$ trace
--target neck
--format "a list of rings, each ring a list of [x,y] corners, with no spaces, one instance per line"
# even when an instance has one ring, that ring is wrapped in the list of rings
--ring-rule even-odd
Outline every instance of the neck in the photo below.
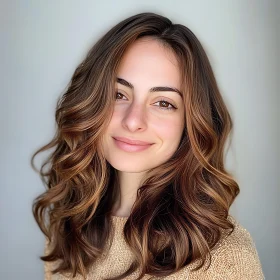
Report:
[[[144,178],[145,172],[135,173],[130,173],[126,172],[118,171],[119,183],[119,192],[116,200],[113,207],[113,215],[123,217],[127,217],[130,215],[133,205],[136,200],[137,195],[137,191],[141,184],[142,179]]]

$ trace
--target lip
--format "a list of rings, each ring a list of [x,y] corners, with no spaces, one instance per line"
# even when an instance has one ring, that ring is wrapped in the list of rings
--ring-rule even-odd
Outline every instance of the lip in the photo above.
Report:
[[[133,140],[121,137],[113,137],[114,142],[118,148],[126,152],[136,152],[143,151],[147,149],[152,146],[152,143],[149,143],[137,140]],[[129,141],[130,143],[124,142],[125,141]],[[139,144],[134,144],[136,143],[141,143]],[[132,143],[130,142],[134,142]]]
[[[144,146],[154,144],[152,143],[145,142],[143,141],[130,139],[123,137],[112,137],[116,140],[119,141],[132,145]]]

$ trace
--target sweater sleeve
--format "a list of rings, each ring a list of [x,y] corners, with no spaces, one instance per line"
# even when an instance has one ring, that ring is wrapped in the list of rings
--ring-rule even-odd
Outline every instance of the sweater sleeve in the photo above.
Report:
[[[232,234],[226,237],[216,248],[212,253],[212,257],[211,264],[208,270],[203,271],[199,270],[196,272],[190,272],[189,280],[203,279],[208,280],[212,279],[219,280],[234,280],[238,279],[247,280],[261,280],[265,279],[259,257],[253,240],[249,232],[239,224],[237,224],[235,229]]]
[[[200,280],[198,279],[211,280],[263,280],[265,279],[260,261],[255,244],[249,232],[238,223],[235,222],[235,228],[233,232],[218,242],[217,246],[211,251],[211,264],[207,270],[205,266],[196,271],[191,271],[191,269],[196,267],[197,262],[188,266],[179,273],[177,279]]]
[[[59,261],[49,262],[44,261],[44,280],[64,280],[73,279],[73,278],[68,275],[63,275],[59,273],[57,273],[53,274],[52,271],[57,268],[58,268],[59,264]],[[52,248],[52,244],[46,239],[45,243],[45,247],[44,251],[45,255],[49,254]],[[75,279],[79,280],[82,278],[77,277]]]
[[[51,269],[52,271],[51,264],[50,262],[49,262],[44,262],[44,280],[52,280],[52,276]],[[49,253],[49,244],[47,239],[46,238],[44,251],[45,255]]]
[[[263,274],[261,265],[259,257],[253,240],[249,232],[245,229],[241,229],[237,234],[233,234],[233,236],[228,238],[217,251],[214,255],[215,259],[215,264],[218,273],[222,273],[224,270],[225,278],[223,279],[236,279],[261,280],[265,279]]]

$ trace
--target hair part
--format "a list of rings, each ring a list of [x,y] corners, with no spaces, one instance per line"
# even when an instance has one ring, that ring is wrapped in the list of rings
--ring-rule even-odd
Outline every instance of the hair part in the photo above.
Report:
[[[119,182],[114,168],[106,161],[100,143],[114,110],[116,73],[123,54],[134,41],[144,37],[156,39],[175,54],[180,67],[185,113],[185,129],[178,149],[167,162],[148,171],[147,176],[138,190],[136,200],[124,228],[125,239],[135,256],[135,260],[126,272],[110,279],[119,280],[139,269],[139,279],[147,273],[153,276],[167,276],[196,261],[202,260],[194,270],[201,269],[210,255],[210,251],[221,238],[223,230],[233,231],[234,225],[227,219],[229,209],[239,191],[239,186],[225,169],[223,156],[225,143],[232,128],[231,118],[218,88],[210,63],[202,46],[191,30],[181,24],[173,24],[168,18],[152,13],[141,13],[125,19],[112,28],[91,48],[83,61],[78,65],[64,94],[57,102],[55,115],[57,127],[55,136],[49,143],[35,152],[31,159],[31,165],[35,169],[34,158],[38,153],[54,148],[54,150],[40,168],[39,172],[47,190],[33,201],[33,214],[39,226],[52,245],[50,253],[40,258],[47,262],[60,260],[60,264],[52,273],[61,273],[70,272],[74,277],[79,273],[85,278],[92,264],[99,258],[111,239],[111,222],[110,218],[113,202],[118,192]],[[48,170],[43,171],[48,164]]]

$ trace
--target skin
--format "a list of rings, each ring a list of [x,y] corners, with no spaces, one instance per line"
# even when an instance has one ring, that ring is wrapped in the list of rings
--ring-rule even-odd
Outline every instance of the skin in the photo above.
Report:
[[[133,89],[120,83],[116,82],[115,86],[116,92],[116,101],[112,118],[103,138],[102,144],[106,159],[118,172],[120,180],[120,190],[119,197],[113,206],[113,215],[126,217],[129,216],[131,209],[136,198],[137,191],[144,177],[147,170],[158,166],[167,161],[174,153],[178,148],[184,127],[184,106],[182,97],[177,92],[169,91],[149,92],[150,88],[155,87],[171,87],[180,90],[180,72],[177,60],[173,52],[163,46],[154,39],[145,37],[138,40],[131,45],[126,51],[122,59],[117,72],[117,77],[125,80],[133,85]],[[143,151],[133,152],[124,151],[119,148],[112,137],[123,137],[153,143],[149,148]],[[165,108],[175,108],[171,110]]]

